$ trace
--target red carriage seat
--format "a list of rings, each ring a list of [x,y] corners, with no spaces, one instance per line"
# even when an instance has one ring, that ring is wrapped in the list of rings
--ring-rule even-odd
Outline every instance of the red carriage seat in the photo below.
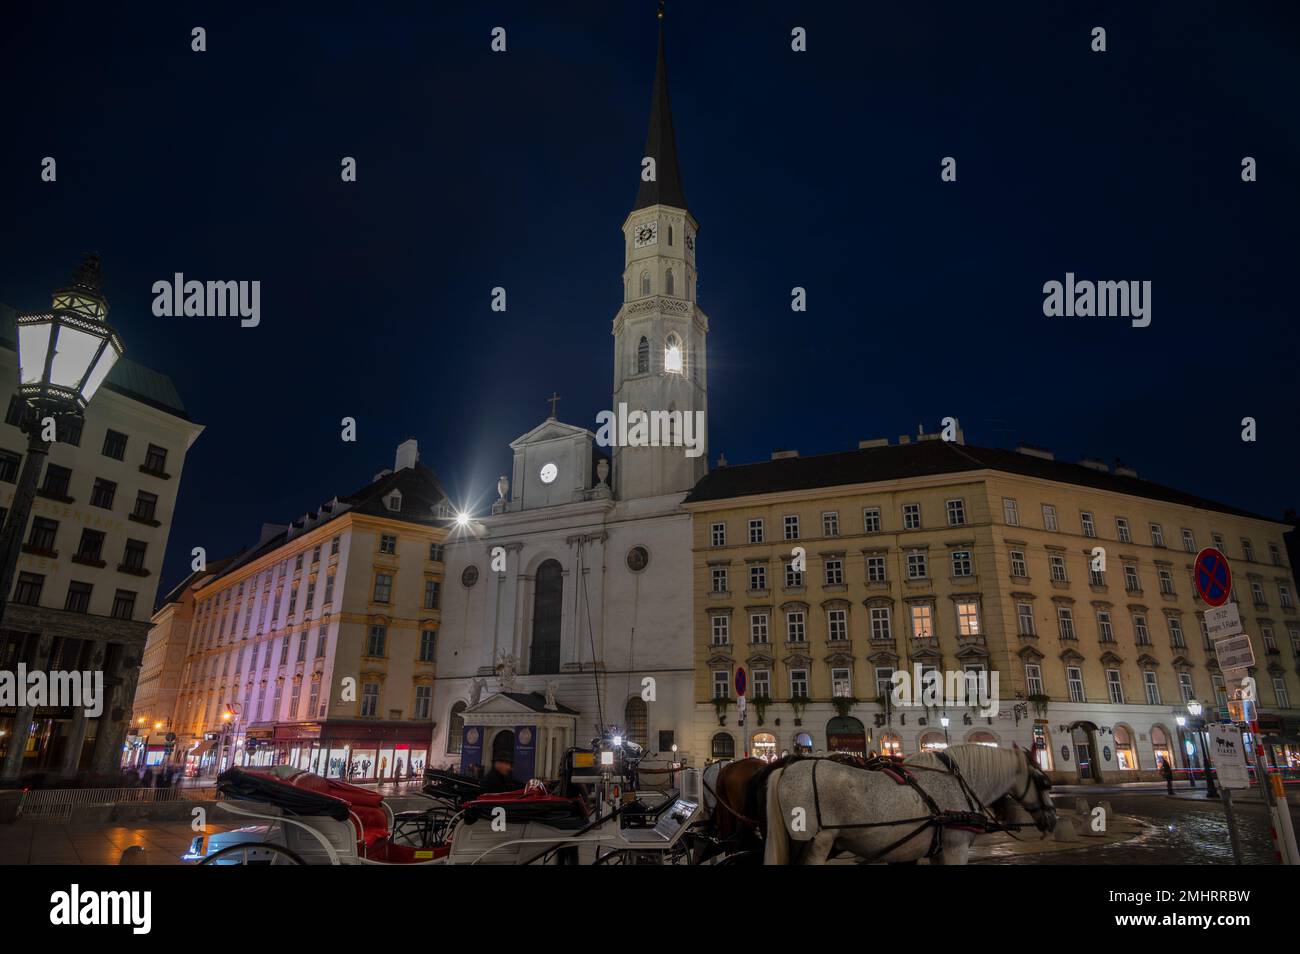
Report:
[[[389,816],[383,805],[383,797],[376,792],[348,783],[303,771],[281,780],[295,787],[336,798],[348,804],[361,823],[358,848],[368,850],[389,836]]]

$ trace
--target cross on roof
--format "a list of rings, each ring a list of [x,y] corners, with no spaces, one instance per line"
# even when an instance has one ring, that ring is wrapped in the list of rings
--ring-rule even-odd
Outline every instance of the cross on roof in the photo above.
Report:
[[[557,393],[553,392],[552,396],[547,399],[551,405],[551,411],[550,416],[553,420],[556,416],[556,405],[561,398]]]

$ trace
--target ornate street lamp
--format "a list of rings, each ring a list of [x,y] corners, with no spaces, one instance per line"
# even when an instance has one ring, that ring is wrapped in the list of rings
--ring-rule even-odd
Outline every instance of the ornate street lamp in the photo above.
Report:
[[[8,605],[23,535],[29,518],[37,482],[51,444],[71,420],[81,419],[86,407],[124,351],[118,335],[104,320],[109,306],[103,294],[99,257],[90,253],[76,269],[71,284],[54,292],[49,312],[19,314],[16,320],[19,373],[18,395],[24,403],[20,427],[28,437],[28,450],[0,540],[0,622]]]
[[[1206,780],[1207,797],[1216,798],[1218,794],[1212,771],[1212,765],[1208,749],[1208,733],[1206,727],[1206,721],[1201,717],[1205,707],[1197,699],[1188,700],[1187,707],[1194,721],[1194,726],[1201,751],[1201,761]]]

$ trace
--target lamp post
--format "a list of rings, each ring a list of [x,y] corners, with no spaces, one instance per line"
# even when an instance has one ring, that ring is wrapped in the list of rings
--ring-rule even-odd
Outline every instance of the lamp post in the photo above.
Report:
[[[1175,721],[1179,728],[1179,743],[1183,750],[1184,756],[1184,761],[1188,768],[1189,772],[1189,788],[1195,788],[1194,766],[1191,759],[1186,750],[1186,743],[1185,732],[1187,725],[1187,718],[1182,715],[1175,715]]]
[[[1188,700],[1187,707],[1194,721],[1194,727],[1201,752],[1201,763],[1206,782],[1207,798],[1216,798],[1218,793],[1212,772],[1212,765],[1208,749],[1208,738],[1205,721],[1202,717],[1204,707],[1197,699]]]
[[[0,541],[0,622],[7,608],[22,540],[30,514],[37,483],[51,444],[69,421],[81,419],[88,404],[124,350],[118,335],[104,320],[109,306],[103,294],[99,258],[91,253],[78,267],[69,286],[55,290],[49,312],[18,314],[16,321],[19,373],[18,395],[24,404],[20,427],[28,437],[28,449]]]
[[[940,723],[944,731],[945,741],[945,749],[949,744],[949,734],[948,730],[950,723],[949,717],[946,714],[940,717]]]
[[[18,314],[15,324],[19,370],[17,394],[23,406],[19,426],[28,438],[28,447],[4,527],[0,532],[0,627],[4,624],[24,535],[35,496],[36,486],[50,447],[70,421],[80,421],[87,406],[125,349],[115,331],[104,321],[109,306],[102,292],[102,278],[98,256],[90,253],[76,269],[70,284],[53,292],[50,311]],[[27,705],[14,712],[14,731],[0,771],[0,778],[11,779],[20,776],[34,709]],[[42,666],[53,635],[45,631],[36,640],[33,663]]]

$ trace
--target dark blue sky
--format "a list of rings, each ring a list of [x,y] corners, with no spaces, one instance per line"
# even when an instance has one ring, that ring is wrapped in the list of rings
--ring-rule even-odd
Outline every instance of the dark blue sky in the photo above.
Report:
[[[710,452],[738,462],[766,457],[775,446],[822,453],[958,416],[973,444],[1044,444],[1064,459],[1120,457],[1147,477],[1271,515],[1296,504],[1296,227],[1300,217],[1300,16],[1294,3],[1011,3],[1000,5],[668,2],[668,62],[685,193],[701,226],[699,303],[710,314]],[[488,502],[509,462],[508,442],[546,417],[551,390],[562,393],[561,418],[589,426],[608,403],[613,374],[610,323],[621,302],[622,223],[636,196],[654,66],[654,2],[255,4],[257,12],[231,13],[222,5],[8,3],[1,9],[0,300],[24,310],[42,307],[85,250],[103,254],[111,316],[133,358],[172,375],[194,419],[208,426],[187,459],[163,585],[185,573],[192,545],[217,555],[255,539],[262,520],[283,522],[366,483],[409,435],[458,500]],[[1153,324],[1142,330],[1118,320],[1044,318],[1041,286],[1070,270],[1082,278],[1152,280]],[[262,281],[262,326],[243,330],[234,319],[154,318],[149,286],[179,270],[191,278]],[[341,417],[358,418],[358,443],[339,441]],[[208,28],[208,53],[190,52],[190,28]],[[359,182],[339,181],[343,155],[358,158]],[[793,285],[808,288],[809,312],[789,311]],[[792,26],[808,29],[809,53],[790,52]],[[507,28],[509,52],[489,52],[490,29]],[[508,288],[508,313],[488,310],[494,285]],[[940,182],[939,160],[957,157],[958,182]],[[1259,160],[1259,182],[1240,182],[1244,155]],[[58,159],[58,183],[38,179],[44,155]],[[1239,421],[1258,419],[1259,442],[1242,444]],[[1108,29],[1108,53],[1090,51],[1092,27]]]

